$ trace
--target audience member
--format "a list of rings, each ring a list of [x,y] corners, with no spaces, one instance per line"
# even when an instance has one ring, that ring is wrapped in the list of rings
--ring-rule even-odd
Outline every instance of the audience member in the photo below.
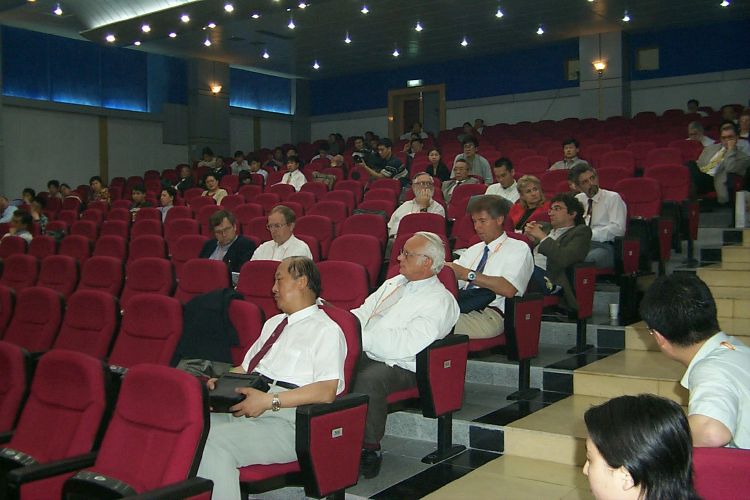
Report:
[[[21,199],[23,204],[28,205],[30,205],[33,200],[36,196],[36,193],[34,189],[28,187],[23,189]]]
[[[108,203],[112,200],[109,192],[107,188],[103,184],[102,178],[99,176],[92,176],[89,181],[90,191],[89,195],[88,202],[97,201],[104,201]]]
[[[554,163],[549,170],[570,169],[577,165],[582,164],[588,165],[588,163],[578,157],[580,147],[578,141],[572,138],[569,138],[562,142],[563,150],[563,159]]]
[[[680,383],[689,391],[688,417],[694,446],[705,447],[721,447],[725,446],[750,449],[750,349],[737,339],[720,330],[714,298],[705,283],[692,273],[676,273],[656,279],[646,292],[640,306],[640,313],[661,351],[668,357],[684,365],[687,369]]]
[[[709,115],[708,113],[699,109],[700,105],[698,100],[694,99],[687,100],[687,113],[692,114],[698,114],[704,117]]]
[[[44,209],[46,205],[46,201],[43,197],[39,196],[35,196],[30,205],[30,211],[33,221],[39,225],[40,233],[45,235],[46,231],[46,227],[49,220],[47,216],[44,213]]]
[[[285,159],[283,151],[280,147],[274,149],[272,157],[266,162],[265,166],[274,170],[278,171],[285,167]]]
[[[210,429],[197,475],[214,481],[212,498],[226,500],[241,499],[238,467],[256,464],[288,463],[297,459],[295,442],[296,407],[307,404],[331,402],[344,391],[344,363],[347,351],[346,341],[341,328],[315,305],[321,289],[320,275],[312,260],[300,257],[290,257],[281,262],[278,267],[272,292],[281,313],[267,320],[257,341],[250,347],[241,365],[231,370],[240,373],[258,373],[269,383],[270,389],[265,393],[252,388],[238,389],[246,398],[231,408],[232,414],[211,413]],[[210,379],[207,384],[210,391],[215,388],[216,379]]]
[[[463,152],[455,157],[454,162],[454,167],[459,160],[465,160],[469,168],[469,174],[477,175],[481,177],[486,185],[490,185],[493,181],[492,174],[488,160],[477,153],[480,142],[472,135],[466,137],[462,140],[463,148]]]
[[[457,159],[454,165],[452,173],[453,177],[447,181],[443,182],[441,187],[446,203],[450,203],[453,193],[457,186],[464,184],[477,184],[480,182],[475,178],[469,176],[469,166],[466,160],[462,159]]]
[[[262,184],[265,185],[268,177],[268,173],[265,169],[261,168],[261,164],[257,157],[253,156],[249,158],[249,170],[240,172],[239,177],[240,184],[252,184],[252,174],[257,174],[263,177]]]
[[[220,205],[223,198],[228,195],[227,191],[219,186],[219,180],[220,177],[213,173],[209,173],[204,176],[203,182],[206,188],[203,192],[201,196],[207,196],[211,197],[215,200],[217,205]]]
[[[200,252],[199,258],[206,258],[212,260],[220,260],[225,262],[230,273],[239,273],[243,264],[250,260],[256,247],[253,242],[238,234],[236,220],[234,214],[227,210],[219,210],[209,217],[209,227],[214,237],[206,242]]]
[[[213,153],[212,149],[209,147],[204,147],[202,151],[202,159],[197,163],[197,167],[207,167],[210,173],[215,175],[218,180],[224,173],[224,167],[222,159]]]
[[[587,476],[592,493],[597,500],[678,500],[700,500],[693,485],[692,451],[690,431],[686,417],[678,404],[665,398],[650,394],[642,394],[637,396],[627,395],[614,398],[600,405],[589,408],[584,415],[588,436],[586,440],[586,461],[582,472]]]
[[[63,199],[62,195],[60,192],[60,181],[53,179],[47,182],[47,189],[49,194],[49,198],[54,198]]]
[[[737,123],[737,114],[734,105],[728,104],[722,106],[720,112],[722,121],[730,121],[736,125]]]
[[[17,209],[17,207],[11,204],[7,197],[3,196],[0,196],[0,223],[6,223],[10,222],[12,218],[14,213]]]
[[[135,214],[142,208],[152,207],[152,203],[146,199],[146,188],[142,185],[134,185],[131,190],[131,200],[130,211],[133,217],[133,221],[135,218]]]
[[[190,166],[184,164],[179,167],[178,172],[179,177],[177,182],[174,187],[181,193],[184,193],[185,190],[195,187],[193,174]]]
[[[410,167],[414,159],[417,154],[423,151],[424,144],[422,138],[414,137],[410,142],[405,145],[404,150],[406,154],[406,160],[407,168],[411,168]]]
[[[266,242],[262,243],[254,253],[251,260],[271,260],[280,261],[288,257],[297,256],[312,259],[312,254],[307,244],[303,241],[295,237],[293,233],[296,219],[296,215],[292,209],[284,205],[277,205],[269,212],[268,217],[267,228],[271,235],[272,239]]]
[[[475,119],[475,120],[473,128],[478,134],[482,135],[484,130],[484,120],[480,118]]]
[[[162,188],[160,195],[160,205],[159,209],[161,213],[162,222],[165,222],[167,215],[168,211],[174,206],[174,202],[176,195],[176,190],[172,187],[169,186]]]
[[[433,147],[428,152],[428,159],[429,163],[426,168],[425,171],[433,177],[437,177],[441,182],[445,182],[449,180],[452,172],[442,160],[442,156],[439,149]]]
[[[517,232],[522,232],[527,222],[541,219],[547,221],[550,205],[545,199],[540,180],[536,177],[531,175],[524,175],[519,179],[518,183],[519,201],[512,205],[508,216]]]
[[[492,195],[500,195],[511,203],[517,202],[520,196],[517,183],[514,178],[514,168],[510,159],[503,157],[495,161],[493,170],[495,178],[498,182],[488,186],[485,194]]]
[[[249,171],[249,165],[245,157],[244,152],[239,150],[234,153],[234,161],[230,164],[231,174],[238,175],[242,171]]]
[[[283,175],[282,180],[277,184],[285,184],[292,185],[296,191],[300,191],[301,187],[307,182],[307,180],[303,173],[299,170],[300,166],[300,159],[296,156],[292,155],[292,156],[287,157],[287,172]]]
[[[296,157],[299,168],[303,168],[304,162],[301,157],[300,157],[296,148],[294,147],[289,147],[286,152],[286,164],[288,167],[288,162],[290,158],[295,157]]]
[[[374,139],[379,140],[379,138],[371,131],[366,131],[364,135],[364,141],[368,144]]]
[[[331,156],[341,154],[342,150],[341,146],[339,141],[343,142],[343,139],[340,134],[335,133],[331,133],[328,137],[328,142],[326,150],[326,154]]]
[[[424,212],[438,214],[445,217],[445,211],[442,205],[433,199],[435,185],[432,177],[427,172],[423,172],[416,175],[412,182],[412,188],[415,196],[413,200],[407,201],[398,207],[393,213],[388,223],[389,237],[396,237],[401,219],[407,215],[414,213]]]
[[[378,141],[377,148],[378,155],[372,157],[367,159],[370,163],[360,163],[373,178],[391,178],[401,180],[403,186],[408,179],[407,171],[401,160],[394,156],[392,150],[392,143],[390,139],[385,138]]]
[[[353,139],[353,143],[352,158],[361,157],[359,158],[365,159],[373,154],[373,151],[366,146],[364,138],[360,136],[358,136]]]
[[[457,136],[458,141],[463,143],[464,139],[471,137],[476,138],[477,134],[470,122],[464,122],[462,126],[463,130],[462,133]]]
[[[750,109],[745,109],[739,118],[739,135],[740,139],[750,140]]]
[[[750,156],[738,146],[737,127],[731,123],[724,123],[720,129],[720,143],[705,147],[697,161],[688,163],[691,173],[692,180],[697,194],[703,194],[712,191],[716,191],[718,203],[728,203],[730,195],[730,187],[728,186],[729,174],[733,174],[744,177],[750,165]]]
[[[330,148],[329,144],[325,143],[320,143],[318,150],[318,154],[312,157],[311,162],[318,160],[320,160],[324,163],[328,163],[333,157],[330,153],[329,155]]]
[[[704,128],[702,124],[698,121],[692,121],[688,126],[688,140],[692,140],[700,142],[704,147],[714,144],[714,140],[704,135]]]
[[[341,154],[333,156],[330,160],[329,168],[339,168],[344,169],[345,172],[346,170],[346,165],[343,157]]]
[[[351,311],[359,319],[362,330],[362,348],[365,354],[360,361],[353,391],[370,395],[360,469],[365,478],[372,478],[378,475],[382,461],[380,443],[384,435],[387,416],[387,397],[390,393],[416,386],[416,355],[431,343],[448,335],[459,317],[459,308],[455,299],[436,276],[444,265],[445,250],[441,238],[434,233],[418,232],[407,240],[398,258],[400,275],[386,281],[357,308]]]
[[[614,264],[614,238],[625,236],[627,207],[618,193],[599,188],[599,179],[594,168],[587,164],[577,166],[570,170],[568,179],[581,192],[575,196],[585,209],[584,220],[591,229],[592,233],[591,249],[585,261],[592,262],[599,268],[611,268]]]
[[[580,202],[572,194],[566,193],[554,196],[549,210],[550,226],[533,221],[526,224],[524,233],[535,245],[533,252],[535,267],[531,278],[537,288],[548,294],[556,293],[560,287],[563,294],[562,308],[578,309],[573,284],[569,278],[569,272],[574,265],[584,261],[590,249],[591,237],[591,230],[585,223],[583,217],[584,209]]]
[[[65,198],[73,198],[77,199],[81,203],[83,201],[77,192],[71,188],[67,183],[61,183],[60,187],[60,191],[64,199]]]
[[[455,333],[468,335],[472,338],[492,338],[504,332],[504,321],[505,299],[524,294],[533,270],[534,263],[529,247],[526,243],[509,237],[504,231],[504,224],[510,204],[500,196],[492,195],[484,195],[474,198],[469,204],[468,211],[471,215],[475,230],[481,241],[467,249],[458,260],[445,264],[453,269],[458,280],[459,290],[459,303],[462,311],[455,328]]]
[[[423,131],[422,127],[422,123],[418,122],[414,122],[410,130],[400,136],[400,140],[410,140],[413,134],[417,135],[419,138],[424,139],[428,138],[428,134]]]
[[[16,236],[22,238],[29,244],[33,238],[32,230],[33,228],[33,221],[32,216],[28,211],[22,210],[15,210],[11,219],[8,233],[2,237],[11,236]]]

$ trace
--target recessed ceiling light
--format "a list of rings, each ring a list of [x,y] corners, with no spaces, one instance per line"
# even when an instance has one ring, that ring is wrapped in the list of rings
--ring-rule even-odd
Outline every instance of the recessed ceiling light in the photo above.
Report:
[[[465,35],[460,43],[460,44],[462,47],[466,47],[470,44],[469,43],[467,39]]]
[[[183,23],[187,23],[190,22],[190,16],[186,14],[183,14],[180,19]]]
[[[418,20],[417,22],[414,29],[416,30],[414,31],[420,32],[424,29],[423,28],[420,22]]]
[[[171,38],[175,38],[177,37],[177,33],[175,32],[170,32],[168,36]]]
[[[544,30],[541,24],[540,24],[536,32],[537,35],[543,35],[545,31]]]
[[[395,48],[392,54],[394,58],[395,57],[399,57],[400,54],[397,48]]]
[[[229,3],[227,3],[224,5],[224,9],[227,13],[231,13],[234,11],[234,7],[233,4]]]
[[[207,37],[204,42],[204,46],[209,47],[213,44],[212,43],[208,37]]]
[[[629,15],[627,9],[624,13],[622,20],[624,22],[630,22],[631,19]]]
[[[352,41],[349,35],[349,32],[347,32],[345,37],[344,41],[346,44],[350,44]]]
[[[214,29],[216,26],[217,25],[213,22],[209,22],[207,26],[209,27],[207,28]]]
[[[151,28],[149,24],[143,24],[141,27],[142,32],[147,33],[149,33],[151,30]]]
[[[368,14],[369,12],[369,10],[366,4],[364,4],[360,11],[363,14]]]
[[[303,1],[298,4],[299,9],[305,9],[307,7],[307,3],[306,3]]]
[[[137,40],[134,43],[135,46],[140,46],[141,44],[141,42]]]
[[[268,53],[267,49],[264,49],[262,56],[264,59],[268,59],[270,58],[270,54]]]
[[[495,16],[497,18],[501,18],[505,15],[504,14],[499,6],[496,11]]]
[[[723,0],[720,4],[720,6],[724,7],[728,7],[730,4],[731,3],[727,0]]]
[[[292,30],[296,28],[296,26],[293,20],[293,18],[290,18],[288,25],[287,25],[289,29],[293,29]]]
[[[111,34],[108,34],[105,38],[106,41],[110,43],[114,43],[116,40],[116,39],[115,35]]]
[[[259,13],[255,12],[251,15],[252,20],[253,19],[258,19],[262,16]]]
[[[61,7],[60,3],[57,3],[55,8],[53,11],[54,14],[58,16],[62,16],[63,15],[63,11]]]
[[[320,66],[317,60],[315,60],[312,66],[313,68],[313,69],[317,70],[321,67]]]

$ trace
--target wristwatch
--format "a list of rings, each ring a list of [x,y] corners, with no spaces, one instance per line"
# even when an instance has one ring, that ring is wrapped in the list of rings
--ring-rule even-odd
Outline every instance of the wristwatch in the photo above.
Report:
[[[476,279],[477,275],[477,274],[475,271],[471,270],[469,270],[467,274],[467,280],[468,282],[472,282]]]
[[[279,411],[281,408],[281,403],[279,398],[278,393],[273,393],[272,396],[272,401],[271,410],[275,412]]]

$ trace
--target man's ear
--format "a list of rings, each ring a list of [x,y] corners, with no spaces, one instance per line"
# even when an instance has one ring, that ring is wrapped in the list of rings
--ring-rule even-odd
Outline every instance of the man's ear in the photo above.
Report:
[[[662,348],[668,344],[669,342],[661,333],[656,330],[651,329],[651,333],[659,347]]]

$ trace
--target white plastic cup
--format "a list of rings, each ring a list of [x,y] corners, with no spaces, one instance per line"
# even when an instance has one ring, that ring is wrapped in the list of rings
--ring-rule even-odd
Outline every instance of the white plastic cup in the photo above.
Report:
[[[619,316],[619,304],[617,303],[612,303],[614,304],[609,304],[609,308],[610,318],[613,319],[617,319]]]

